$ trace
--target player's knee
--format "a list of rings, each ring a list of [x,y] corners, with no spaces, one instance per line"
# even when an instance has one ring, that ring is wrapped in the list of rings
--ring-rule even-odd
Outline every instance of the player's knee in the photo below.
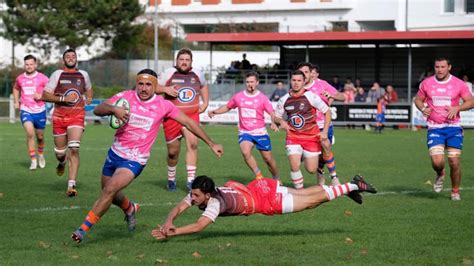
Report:
[[[169,149],[167,156],[168,160],[178,160],[179,154],[179,152],[178,151],[170,150]]]
[[[309,174],[316,174],[317,168],[318,167],[310,167],[306,169]]]
[[[118,191],[114,185],[110,184],[110,182],[104,186],[102,192],[103,195],[113,197],[116,193]]]
[[[434,146],[429,149],[429,152],[430,156],[440,155],[444,155],[444,150],[445,150],[444,146]]]
[[[27,131],[26,133],[26,137],[29,139],[33,139],[34,137],[34,133],[32,132]]]
[[[189,149],[192,150],[197,150],[198,148],[198,144],[196,143],[190,143],[189,145]]]
[[[66,155],[67,147],[61,148],[59,148],[55,147],[54,149],[55,153],[58,158],[64,157]]]
[[[246,160],[251,158],[252,156],[251,152],[248,152],[244,151],[243,150],[242,155]]]

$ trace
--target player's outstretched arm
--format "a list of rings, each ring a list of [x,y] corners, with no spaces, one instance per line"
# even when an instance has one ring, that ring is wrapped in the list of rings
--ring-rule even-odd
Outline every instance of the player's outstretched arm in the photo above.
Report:
[[[216,115],[225,113],[231,110],[227,105],[223,105],[216,109],[208,112],[209,117],[212,118]]]
[[[184,126],[192,133],[205,142],[211,149],[215,154],[217,157],[221,157],[223,154],[223,149],[222,145],[214,143],[204,130],[193,120],[183,113],[179,112],[178,116],[174,119],[178,122],[182,124]]]
[[[199,232],[203,230],[209,225],[212,223],[212,220],[204,216],[201,216],[198,220],[197,222],[180,227],[169,230],[166,233],[163,229],[159,224],[156,229],[152,230],[152,236],[156,238],[158,240],[163,240],[168,238],[171,237],[182,235],[191,234]]]
[[[345,101],[345,97],[343,93],[339,92],[335,92],[337,93],[334,95],[330,95],[330,99],[336,100],[337,101],[341,101],[341,102]]]

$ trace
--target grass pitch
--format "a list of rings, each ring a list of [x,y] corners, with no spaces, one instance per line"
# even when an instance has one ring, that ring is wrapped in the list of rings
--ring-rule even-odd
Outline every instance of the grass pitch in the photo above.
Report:
[[[66,177],[56,177],[51,128],[46,129],[47,168],[30,171],[24,133],[20,124],[2,123],[0,127],[0,264],[86,264],[90,265],[103,264],[236,264],[284,265],[313,264],[431,264],[474,264],[474,173],[474,131],[466,130],[462,163],[463,177],[460,202],[451,202],[449,177],[444,192],[437,194],[431,191],[434,178],[425,144],[426,131],[386,130],[381,136],[367,131],[336,128],[336,143],[334,147],[338,173],[342,181],[347,181],[355,174],[362,174],[379,189],[378,195],[365,195],[363,205],[358,205],[345,197],[301,213],[271,217],[261,216],[219,218],[215,224],[198,234],[173,238],[164,242],[158,242],[151,237],[150,232],[157,223],[163,223],[170,209],[185,196],[184,152],[181,157],[178,172],[178,193],[166,192],[166,150],[161,132],[153,149],[151,158],[142,175],[124,191],[130,199],[141,204],[142,208],[137,217],[139,225],[134,233],[128,233],[121,209],[113,207],[93,228],[79,246],[70,240],[70,235],[81,223],[100,193],[100,173],[105,156],[113,138],[113,130],[106,126],[88,125],[81,144],[81,164],[78,181],[79,197],[72,199],[65,197]],[[225,154],[221,159],[216,159],[205,145],[201,142],[198,174],[211,175],[220,186],[230,178],[247,184],[254,177],[241,157],[237,142],[237,130],[235,126],[215,126],[205,126],[214,141],[224,144]],[[274,151],[285,185],[291,185],[284,147],[284,133],[271,133]],[[199,210],[192,209],[175,221],[177,226],[193,222],[200,216]],[[315,178],[304,172],[306,186],[316,183]],[[268,175],[259,154],[255,153],[261,169]]]

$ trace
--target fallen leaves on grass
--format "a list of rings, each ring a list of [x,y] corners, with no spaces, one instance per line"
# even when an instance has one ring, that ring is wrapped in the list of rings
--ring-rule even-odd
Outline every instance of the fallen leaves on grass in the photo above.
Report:
[[[113,252],[109,250],[109,251],[106,252],[106,255],[109,260],[117,260],[118,258],[117,256],[113,255]]]
[[[155,264],[163,264],[168,263],[168,261],[163,259],[156,259],[155,262]]]
[[[81,257],[78,255],[71,255],[71,258],[74,259],[78,259]]]
[[[38,242],[40,248],[42,248],[46,249],[51,247],[51,244],[41,241],[39,241],[39,244]]]
[[[145,254],[140,254],[135,257],[140,260],[144,258],[145,256]]]
[[[432,183],[430,180],[429,181],[428,179],[425,183],[426,185],[430,185],[431,187]]]
[[[345,240],[345,243],[348,244],[352,244],[354,242],[351,238],[347,237]]]
[[[0,192],[0,197],[1,199],[4,195],[4,193]]]
[[[368,249],[367,248],[363,248],[360,250],[360,254],[363,255],[367,255],[368,253]]]
[[[194,256],[195,258],[199,258],[203,256],[197,251],[196,251],[191,255]]]
[[[467,258],[463,258],[463,265],[473,265],[474,263],[474,261],[471,259]]]
[[[352,216],[352,212],[348,210],[346,210],[345,212],[344,210],[344,215],[348,217]]]
[[[227,243],[225,246],[225,247],[219,244],[218,246],[219,250],[224,250],[227,246],[227,248],[231,247],[232,244],[231,243]]]

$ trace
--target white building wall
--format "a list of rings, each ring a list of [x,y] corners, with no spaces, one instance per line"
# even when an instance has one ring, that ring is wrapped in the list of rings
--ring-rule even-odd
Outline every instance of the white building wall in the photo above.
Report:
[[[394,29],[399,31],[410,30],[474,30],[474,13],[465,14],[465,0],[455,0],[455,13],[443,13],[444,0],[334,0],[330,2],[322,2],[318,0],[308,0],[304,3],[292,3],[288,0],[266,0],[260,4],[232,4],[230,0],[223,0],[217,5],[204,5],[193,1],[189,6],[171,6],[171,0],[162,0],[162,4],[157,8],[161,25],[200,25],[226,23],[277,23],[279,32],[307,32],[328,31],[332,29],[332,22],[348,21],[348,31],[354,31],[386,29],[387,24],[393,23]],[[92,45],[90,49],[82,48],[78,50],[79,60],[87,60],[108,49],[104,43],[100,41]],[[0,65],[11,64],[12,56],[11,41],[0,38]],[[18,44],[15,48],[15,55],[17,63],[21,63],[23,57],[29,50],[36,55],[34,48],[28,49]],[[56,61],[61,55],[61,51],[54,51],[48,61]],[[147,7],[146,14],[150,22],[153,16],[154,7]],[[178,33],[179,37],[184,37],[184,32],[179,28]],[[144,5],[149,1],[139,0]],[[0,9],[5,9],[4,4]],[[405,15],[408,9],[408,16]]]
[[[409,1],[408,21],[409,29],[412,30],[474,30],[474,13],[466,14],[465,9],[465,0],[455,0],[455,13],[444,13],[444,0],[418,0],[416,1]]]

